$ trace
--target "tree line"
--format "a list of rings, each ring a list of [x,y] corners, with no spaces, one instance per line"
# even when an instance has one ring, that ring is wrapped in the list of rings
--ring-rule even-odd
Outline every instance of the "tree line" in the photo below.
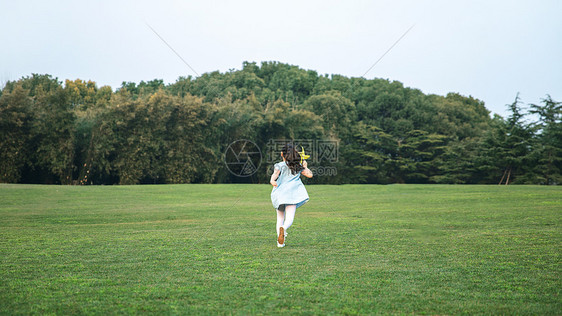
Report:
[[[482,101],[455,93],[444,96],[423,93],[396,81],[323,75],[291,65],[277,62],[245,62],[241,70],[206,73],[199,77],[181,77],[175,82],[167,85],[161,80],[122,83],[117,89],[78,79],[62,82],[52,76],[34,74],[6,84],[0,92],[0,182],[21,183],[94,184],[268,182],[268,164],[261,164],[255,174],[245,179],[229,173],[222,158],[226,148],[233,140],[250,139],[263,149],[271,139],[308,139],[334,141],[339,144],[338,161],[323,163],[334,168],[338,173],[312,178],[310,183],[421,183],[562,184],[562,104],[547,96],[536,104],[523,104],[518,97],[508,106],[509,117],[491,116]]]

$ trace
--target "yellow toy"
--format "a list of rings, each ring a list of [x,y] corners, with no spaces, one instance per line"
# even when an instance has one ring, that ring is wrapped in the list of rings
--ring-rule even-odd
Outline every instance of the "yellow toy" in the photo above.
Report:
[[[303,147],[301,145],[302,151],[300,152],[299,153],[301,157],[300,165],[301,163],[301,166],[304,160],[309,158],[310,156],[311,155],[306,155]]]

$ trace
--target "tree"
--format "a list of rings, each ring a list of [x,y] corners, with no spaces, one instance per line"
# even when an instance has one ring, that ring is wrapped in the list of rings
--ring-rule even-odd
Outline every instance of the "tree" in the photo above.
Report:
[[[562,102],[556,102],[548,95],[542,101],[543,105],[530,104],[531,109],[530,113],[538,115],[539,121],[535,125],[538,131],[538,141],[534,149],[538,162],[536,171],[539,175],[542,183],[547,184],[558,184],[562,183]]]
[[[350,100],[342,96],[340,92],[333,90],[320,95],[315,95],[308,98],[304,105],[305,108],[320,116],[323,123],[324,130],[340,137],[348,138],[352,123],[356,121],[356,114],[354,105],[352,104]]]
[[[445,96],[427,95],[419,90],[406,87],[400,82],[380,79],[351,78],[339,75],[319,75],[314,71],[278,62],[244,62],[240,70],[205,73],[197,78],[181,77],[174,83],[167,85],[160,79],[137,83],[125,82],[115,91],[106,86],[98,89],[94,81],[66,80],[65,85],[49,75],[34,74],[6,84],[0,94],[0,140],[2,181],[44,183],[119,183],[250,182],[267,182],[267,163],[253,177],[241,180],[228,172],[221,158],[227,146],[235,140],[246,139],[254,141],[262,150],[268,147],[269,140],[305,140],[338,142],[338,160],[323,161],[315,167],[337,168],[337,175],[310,179],[315,183],[412,183],[534,183],[559,184],[561,180],[560,103],[548,97],[539,105],[531,105],[530,113],[539,117],[539,122],[528,124],[518,97],[510,107],[510,116],[505,119],[499,116],[492,118],[481,100],[454,93]]]
[[[532,181],[532,168],[533,164],[531,152],[533,141],[533,129],[525,120],[525,116],[520,105],[519,95],[517,94],[514,102],[508,105],[510,114],[506,120],[497,116],[492,126],[492,130],[483,138],[483,145],[485,149],[479,159],[481,167],[488,170],[489,174],[489,179],[496,179],[500,184],[505,183],[516,182],[523,183]]]
[[[36,147],[36,156],[37,166],[46,170],[54,176],[54,181],[63,184],[70,184],[73,180],[73,171],[77,168],[74,164],[75,146],[75,124],[76,116],[72,108],[72,104],[66,91],[60,86],[54,88],[50,91],[44,91],[41,85],[37,90],[34,106],[36,117],[33,128],[33,136]]]
[[[16,182],[20,181],[23,167],[30,162],[31,147],[29,143],[33,116],[31,109],[32,100],[28,95],[29,91],[24,89],[21,83],[14,85],[12,91],[4,93],[0,96],[0,182]]]
[[[359,183],[390,183],[394,177],[395,167],[392,162],[393,158],[397,156],[397,150],[396,141],[393,136],[385,132],[380,128],[360,122],[354,129],[354,139],[353,143],[343,155],[344,161],[346,161],[347,168],[346,172],[349,176],[354,178]]]
[[[122,184],[211,182],[214,178],[218,161],[216,153],[206,138],[213,134],[208,133],[207,127],[216,110],[214,106],[203,103],[201,99],[190,95],[182,97],[169,95],[161,90],[150,95],[131,100],[128,92],[122,92],[112,99],[109,109],[99,117],[93,131],[95,145],[91,149],[91,170],[96,174],[104,173],[101,178]]]
[[[477,161],[478,154],[482,151],[482,143],[481,138],[466,138],[460,141],[450,141],[443,148],[444,152],[436,158],[436,165],[439,170],[435,175],[430,176],[430,181],[436,183],[462,184],[471,183],[477,183],[480,179],[485,178],[480,170]]]
[[[395,160],[399,162],[398,167],[401,174],[400,178],[405,182],[412,183],[427,183],[434,175],[438,173],[440,160],[439,158],[445,149],[445,145],[447,140],[447,136],[436,134],[431,134],[425,131],[417,130],[409,131],[403,141],[398,141],[398,154]]]

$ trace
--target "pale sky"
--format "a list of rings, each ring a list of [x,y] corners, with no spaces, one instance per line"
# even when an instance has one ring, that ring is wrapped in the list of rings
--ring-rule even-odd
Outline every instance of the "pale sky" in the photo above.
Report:
[[[98,86],[109,85],[115,89],[124,81],[162,79],[167,83],[174,83],[179,76],[195,75],[146,25],[152,26],[199,74],[219,70],[240,69],[243,61],[280,61],[316,71],[320,74],[339,74],[351,77],[361,77],[410,26],[415,26],[365,77],[395,80],[424,92],[444,95],[451,91],[483,100],[490,111],[506,116],[505,105],[513,101],[518,91],[524,103],[537,103],[549,93],[556,101],[562,101],[562,0],[510,1],[451,0],[325,1],[49,1],[13,1],[1,0],[0,8],[0,84],[35,73],[50,74],[62,80],[78,78],[97,82]]]

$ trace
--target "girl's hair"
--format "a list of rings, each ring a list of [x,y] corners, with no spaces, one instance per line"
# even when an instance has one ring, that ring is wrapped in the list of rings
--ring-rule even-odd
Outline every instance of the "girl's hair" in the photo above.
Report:
[[[286,163],[290,169],[292,174],[296,175],[297,174],[302,170],[304,170],[304,167],[300,164],[301,158],[300,154],[297,151],[292,143],[288,143],[283,147],[282,151],[284,159],[285,157]]]

